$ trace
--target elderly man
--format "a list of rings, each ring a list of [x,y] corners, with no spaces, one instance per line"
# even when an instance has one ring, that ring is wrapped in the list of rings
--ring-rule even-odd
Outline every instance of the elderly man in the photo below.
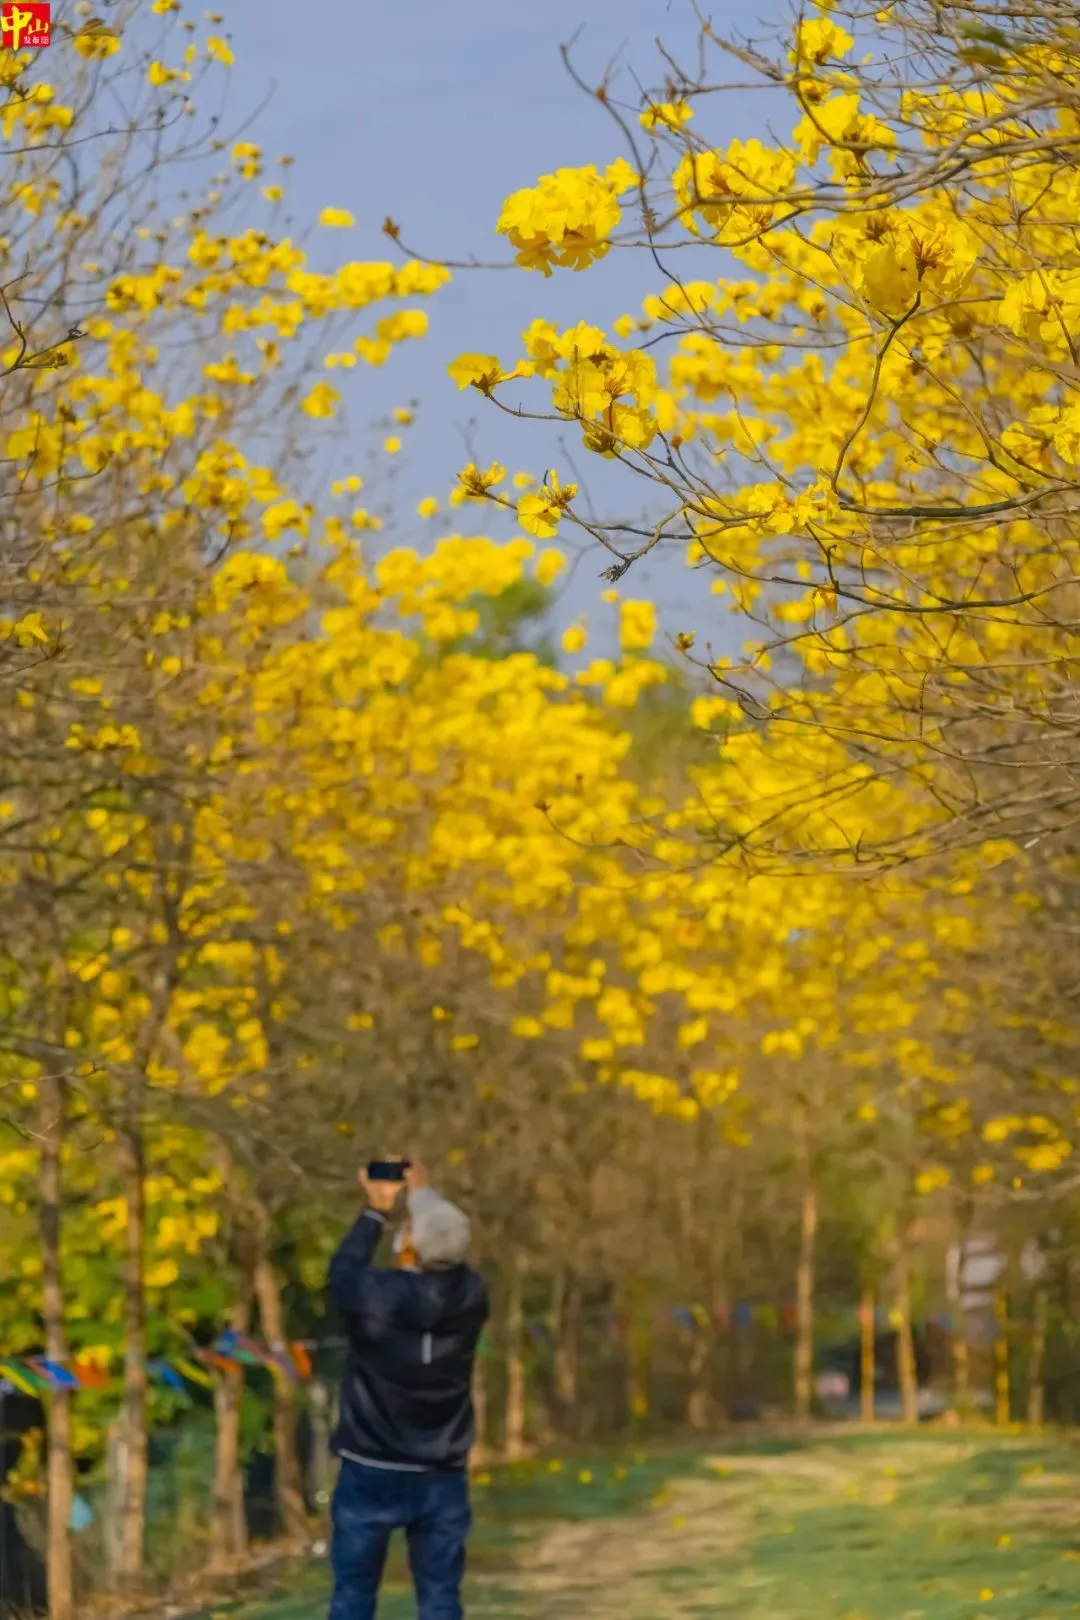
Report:
[[[424,1167],[414,1161],[401,1182],[359,1178],[369,1204],[346,1235],[330,1265],[328,1286],[348,1329],[349,1347],[341,1391],[340,1417],[330,1444],[342,1463],[333,1502],[332,1565],[334,1588],[329,1620],[373,1620],[390,1536],[395,1529],[404,1529],[420,1620],[462,1620],[461,1590],[470,1517],[466,1466],[474,1435],[471,1383],[477,1344],[489,1311],[484,1282],[466,1263],[471,1227],[463,1212],[431,1189]],[[403,1187],[407,1188],[408,1224],[401,1236],[397,1270],[373,1270],[372,1261],[386,1221]]]

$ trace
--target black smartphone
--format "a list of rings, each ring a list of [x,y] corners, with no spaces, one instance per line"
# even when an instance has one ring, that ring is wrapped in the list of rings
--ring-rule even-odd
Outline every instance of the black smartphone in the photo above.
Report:
[[[409,1161],[376,1161],[369,1162],[366,1173],[369,1179],[373,1181],[384,1181],[388,1182],[403,1181],[410,1166]]]

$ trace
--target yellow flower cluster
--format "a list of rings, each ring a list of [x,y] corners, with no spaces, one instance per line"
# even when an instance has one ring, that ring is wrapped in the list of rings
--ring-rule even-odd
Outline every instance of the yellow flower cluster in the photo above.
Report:
[[[622,160],[601,173],[593,166],[579,169],[563,169],[542,177],[536,186],[515,192],[505,203],[497,227],[516,250],[518,265],[550,276],[555,266],[581,270],[605,256],[623,215],[619,198],[637,183],[633,170]]]

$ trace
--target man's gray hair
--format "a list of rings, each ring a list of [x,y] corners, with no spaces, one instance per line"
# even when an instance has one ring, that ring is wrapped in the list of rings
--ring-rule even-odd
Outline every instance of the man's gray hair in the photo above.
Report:
[[[421,1188],[411,1191],[408,1198],[409,1218],[413,1245],[418,1259],[427,1266],[460,1264],[465,1260],[471,1239],[470,1221],[463,1211],[430,1188]]]

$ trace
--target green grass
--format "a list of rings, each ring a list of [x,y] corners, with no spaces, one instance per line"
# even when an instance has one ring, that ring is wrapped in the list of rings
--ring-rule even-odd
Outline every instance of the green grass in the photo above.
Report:
[[[745,1445],[706,1452],[628,1453],[541,1462],[495,1473],[475,1491],[477,1521],[467,1608],[475,1620],[687,1620],[691,1617],[749,1620],[1063,1620],[1080,1612],[1080,1449],[1070,1442],[972,1434],[878,1434],[822,1438],[810,1444]],[[313,1564],[264,1601],[209,1610],[223,1620],[320,1620],[325,1613],[326,1567]],[[400,1552],[389,1572],[379,1620],[406,1620],[415,1613]]]

